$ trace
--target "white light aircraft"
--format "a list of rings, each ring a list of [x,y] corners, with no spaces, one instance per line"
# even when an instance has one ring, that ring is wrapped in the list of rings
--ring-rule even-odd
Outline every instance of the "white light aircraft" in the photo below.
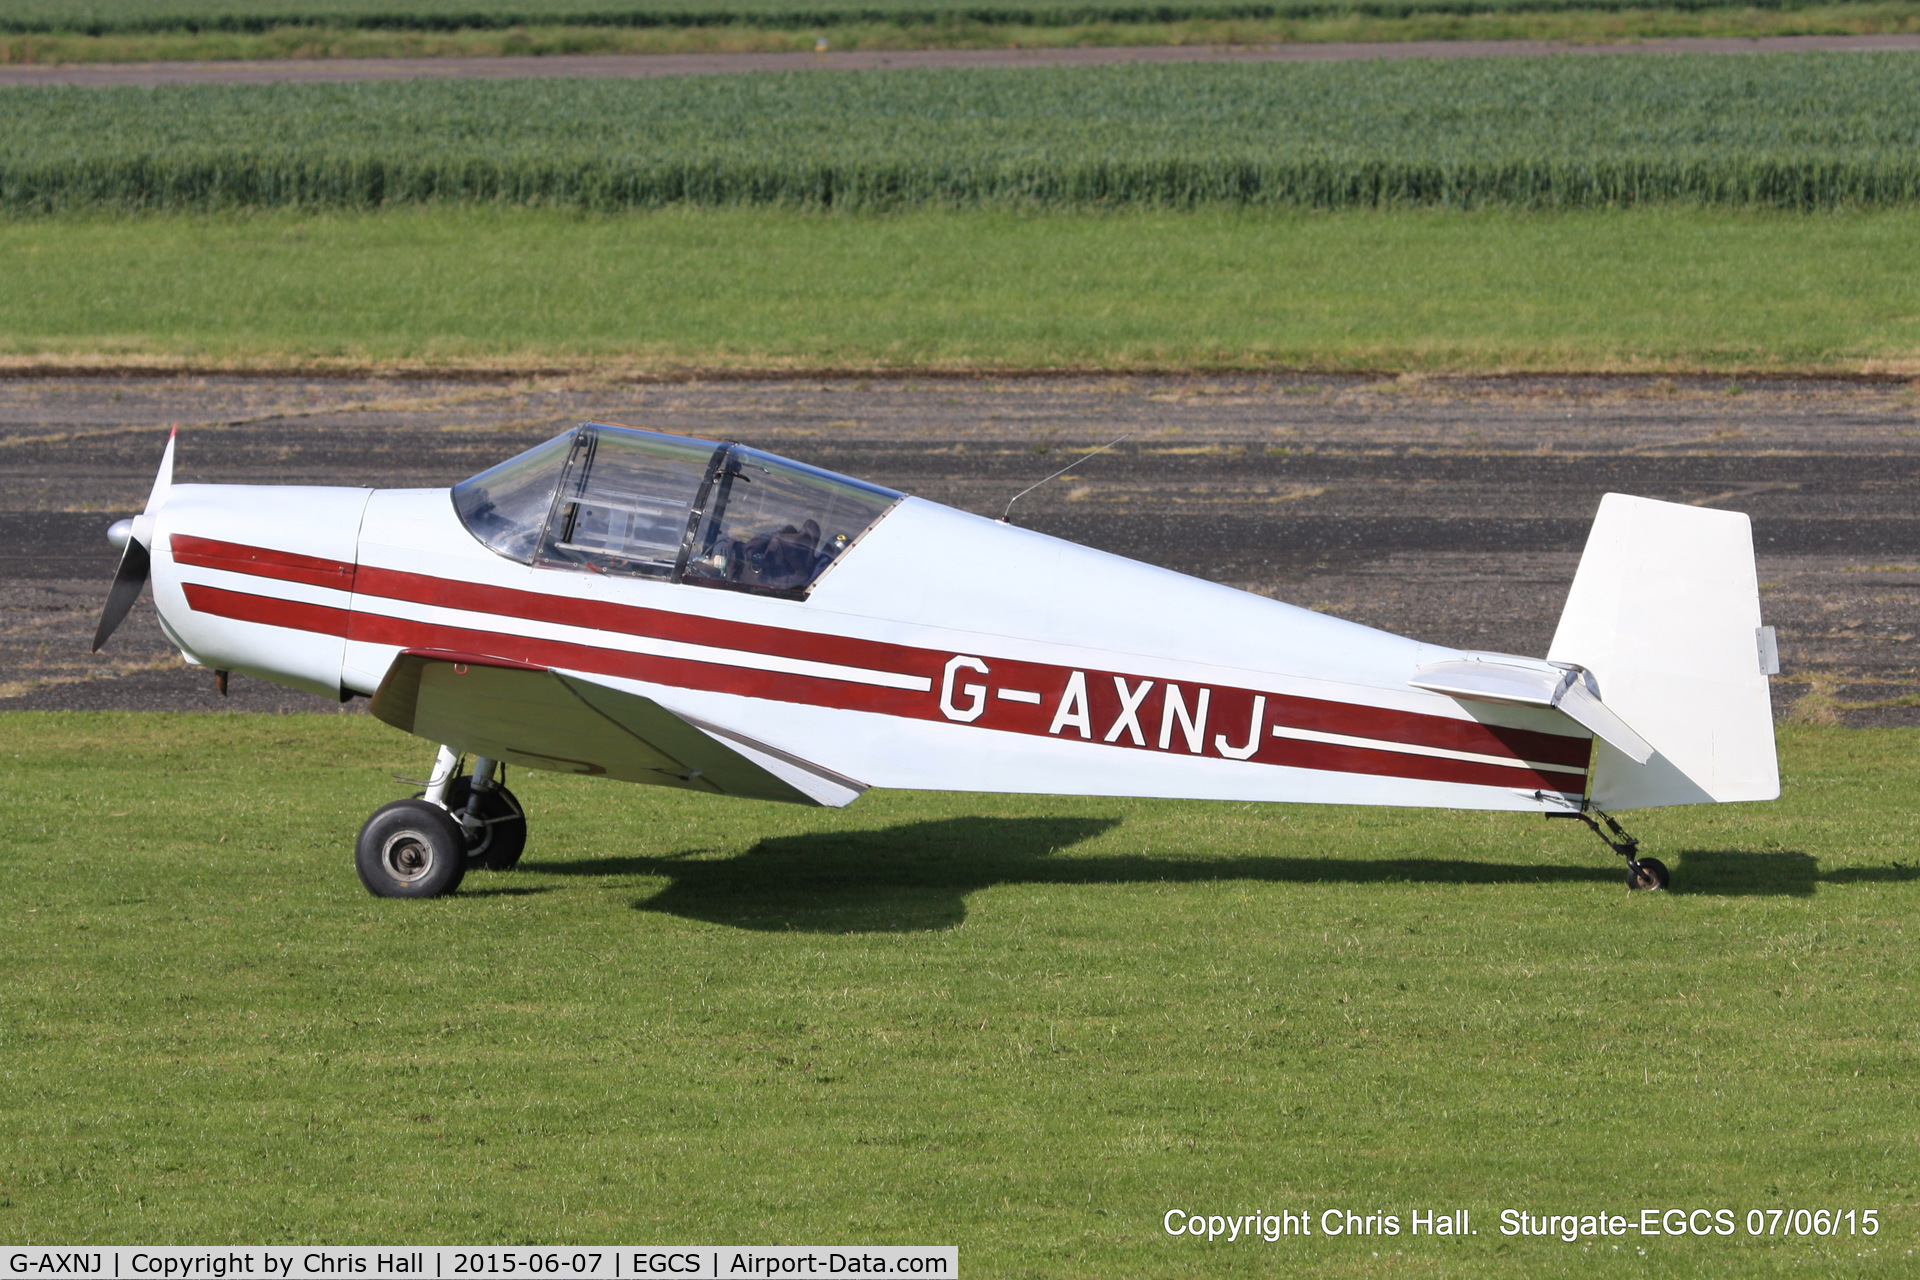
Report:
[[[869,787],[1510,810],[1580,819],[1626,858],[1630,887],[1664,888],[1669,874],[1608,816],[1615,809],[1776,798],[1779,789],[1767,676],[1777,668],[1772,629],[1762,626],[1748,517],[1609,493],[1602,501],[1555,637],[1544,659],[1430,645],[1063,541],[735,444],[587,423],[446,490],[172,484],[173,437],[144,513],[110,531],[123,553],[93,647],[105,643],[151,577],[161,626],[189,663],[277,682],[340,700],[369,695],[374,716],[440,746],[423,795],[375,811],[356,842],[356,870],[374,895],[423,898],[452,892],[470,867],[511,868],[526,845],[526,814],[503,782],[506,764],[766,800],[843,807]]]

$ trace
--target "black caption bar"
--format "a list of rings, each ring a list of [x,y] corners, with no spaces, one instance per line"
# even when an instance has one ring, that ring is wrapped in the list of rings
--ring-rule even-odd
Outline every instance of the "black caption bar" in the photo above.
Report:
[[[951,1280],[958,1275],[957,1246],[501,1246],[439,1247],[357,1245],[332,1247],[260,1246],[125,1246],[74,1248],[16,1248],[0,1251],[0,1280],[324,1280],[756,1280],[802,1277],[914,1276]]]

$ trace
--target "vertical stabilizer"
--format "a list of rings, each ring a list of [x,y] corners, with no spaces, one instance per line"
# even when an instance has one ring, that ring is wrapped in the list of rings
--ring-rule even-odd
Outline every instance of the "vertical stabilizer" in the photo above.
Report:
[[[1653,745],[1653,756],[1641,765],[1603,741],[1597,743],[1590,800],[1604,810],[1696,803],[1774,799],[1780,792],[1767,673],[1770,636],[1763,636],[1750,522],[1746,515],[1608,493],[1601,503],[1549,654],[1550,660],[1578,664],[1592,673],[1603,703]]]

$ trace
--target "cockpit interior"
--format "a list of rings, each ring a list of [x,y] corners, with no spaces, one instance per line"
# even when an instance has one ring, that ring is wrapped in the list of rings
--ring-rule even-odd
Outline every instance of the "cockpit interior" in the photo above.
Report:
[[[903,494],[731,442],[716,442],[589,422],[452,487],[453,502],[462,521],[477,539],[502,556],[530,565],[641,577],[802,599],[833,563],[902,498]]]

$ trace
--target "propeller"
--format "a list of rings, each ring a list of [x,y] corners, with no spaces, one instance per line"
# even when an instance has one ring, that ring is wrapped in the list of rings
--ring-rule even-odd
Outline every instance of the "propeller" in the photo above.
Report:
[[[109,539],[121,547],[122,553],[92,645],[92,652],[98,652],[127,616],[148,580],[151,564],[151,544],[156,516],[167,500],[171,486],[177,425],[170,433],[154,485],[142,514],[130,520],[117,521],[109,530]]]

